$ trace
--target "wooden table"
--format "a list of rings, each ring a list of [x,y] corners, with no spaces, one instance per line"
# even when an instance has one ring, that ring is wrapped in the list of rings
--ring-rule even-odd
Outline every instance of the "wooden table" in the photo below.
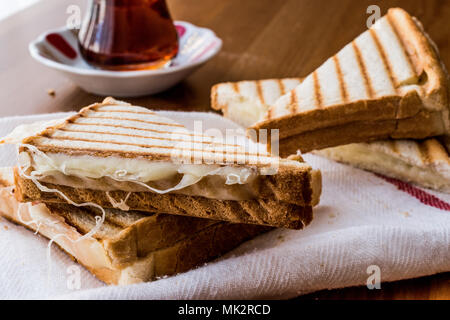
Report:
[[[370,4],[378,3],[384,14],[389,7],[401,6],[420,19],[440,49],[443,60],[450,67],[450,23],[450,1],[434,0],[400,0],[394,1],[334,0],[167,0],[174,19],[189,21],[197,25],[212,28],[224,41],[224,47],[218,56],[176,87],[164,93],[151,97],[127,99],[133,103],[158,109],[209,110],[209,92],[211,85],[223,81],[306,75],[365,29],[368,15],[365,11]],[[68,4],[80,4],[84,12],[85,0],[44,0],[37,4],[0,22],[0,116],[18,115],[73,110],[103,98],[82,91],[62,76],[40,65],[29,57],[27,44],[45,30],[64,25],[68,17],[66,11]],[[383,290],[370,291],[364,287],[322,292],[302,297],[308,299],[313,298],[334,299],[338,298],[401,299],[419,298],[424,299],[450,299],[450,273],[435,276],[383,285]],[[48,89],[55,89],[55,98],[47,94]]]

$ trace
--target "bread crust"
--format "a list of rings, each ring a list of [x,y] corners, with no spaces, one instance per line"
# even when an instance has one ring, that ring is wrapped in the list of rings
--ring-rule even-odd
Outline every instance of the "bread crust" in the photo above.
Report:
[[[262,225],[295,229],[300,229],[309,224],[313,217],[312,206],[300,206],[271,199],[261,199],[238,201],[209,199],[201,197],[170,194],[160,194],[149,192],[131,192],[129,196],[126,191],[111,191],[110,196],[115,199],[125,199],[128,195],[127,205],[132,210],[156,213],[166,213],[227,221],[235,223],[255,224]],[[59,194],[40,191],[33,181],[20,176],[17,169],[15,172],[16,199],[21,202],[37,201],[57,203],[67,203]],[[69,187],[42,183],[46,187],[59,190],[76,203],[92,202],[106,208],[113,207],[105,192],[87,189],[77,189]]]
[[[204,264],[230,251],[238,246],[242,243],[258,235],[271,230],[271,228],[267,227],[252,225],[234,224],[221,222],[202,229],[201,231],[194,233],[189,237],[179,241],[170,246],[153,251],[130,262],[126,267],[113,265],[107,268],[99,268],[82,262],[75,256],[70,256],[76,261],[85,267],[100,280],[107,284],[116,285],[126,285],[144,282],[156,281],[160,278],[174,275],[191,270]],[[108,256],[117,252],[105,248],[105,252]]]
[[[211,104],[212,109],[219,111],[220,109],[224,114],[226,113],[228,108],[227,106],[219,105],[217,95],[218,97],[218,91],[217,91],[220,84],[215,84],[217,85],[212,86],[210,94]]]
[[[280,156],[285,157],[289,155],[294,154],[299,150],[304,153],[325,148],[352,143],[376,141],[390,138],[399,139],[423,139],[432,136],[437,136],[441,134],[442,127],[441,114],[437,112],[431,113],[422,110],[419,114],[412,118],[399,120],[363,121],[316,130],[311,131],[296,135],[280,140]]]
[[[425,83],[426,93],[426,98],[432,100],[435,105],[442,106],[447,109],[449,104],[448,89],[448,77],[445,66],[440,58],[438,49],[434,43],[425,31],[422,25],[418,19],[409,15],[406,11],[400,8],[393,8],[388,11],[393,21],[397,23],[399,27],[397,29],[412,60],[415,67],[419,72],[419,76],[424,71],[427,75],[427,82]]]

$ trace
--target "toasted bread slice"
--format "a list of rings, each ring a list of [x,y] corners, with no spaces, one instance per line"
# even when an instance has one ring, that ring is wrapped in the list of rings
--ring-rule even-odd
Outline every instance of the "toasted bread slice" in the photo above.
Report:
[[[386,140],[363,143],[356,143],[315,151],[314,153],[331,159],[402,180],[414,183],[420,186],[450,193],[449,139],[447,135],[437,139],[431,138],[424,140]],[[248,94],[245,90],[252,86],[250,81],[245,81],[246,85],[239,90],[230,91],[228,87],[234,87],[231,83],[218,84],[214,86],[215,92],[212,96],[212,105],[215,109],[223,111],[225,116],[229,116],[226,110],[233,110],[233,116],[237,119],[244,119],[240,115],[241,109],[256,105],[262,111],[263,107],[258,102],[258,96]],[[354,124],[347,126],[339,126],[332,129],[319,130],[304,134],[303,139],[309,139],[312,145],[318,141],[320,145],[327,145],[327,140],[332,140],[334,135],[346,130],[350,134],[360,134],[354,139],[364,141],[371,140],[371,136],[365,136],[368,127],[371,132],[376,131],[389,137],[388,133],[395,122],[387,121],[381,124],[366,122],[362,124]],[[433,127],[433,121],[440,121],[422,114],[416,119],[419,123],[415,124],[419,131],[423,125]],[[249,126],[258,121],[258,117],[262,112],[254,112],[252,117],[240,123],[244,126]],[[272,82],[272,86],[266,86],[262,88],[269,88],[283,80],[270,79],[259,81],[263,83]],[[288,142],[292,144],[292,149],[296,148],[297,141],[294,137]],[[236,101],[242,101],[241,96],[245,97],[245,104],[236,103]],[[396,130],[402,130],[401,124]],[[216,101],[221,101],[220,108]],[[242,110],[242,115],[247,114]],[[255,82],[252,87],[256,87]]]
[[[377,21],[372,28],[362,34],[322,65],[293,90],[281,97],[269,108],[264,119],[253,125],[250,129],[279,129],[280,147],[280,155],[293,154],[299,149],[304,152],[342,144],[380,139],[390,137],[399,139],[408,138],[417,139],[446,134],[450,131],[449,106],[449,82],[447,73],[435,46],[418,21],[403,10],[397,8],[389,10],[387,15]],[[367,131],[363,133],[337,129],[344,126],[350,126]],[[372,129],[372,125],[377,128],[387,122],[392,124],[385,130]],[[326,130],[334,131],[325,139],[320,139]],[[371,123],[370,127],[364,129],[364,123]],[[421,120],[425,118],[430,120],[422,125]],[[314,133],[321,130],[322,134]]]
[[[287,93],[297,87],[301,82],[301,78],[285,78],[283,79],[270,79],[251,81],[245,81],[221,83],[213,86],[211,90],[211,107],[216,110],[220,110],[228,118],[245,127],[249,127],[262,119],[267,111],[276,101],[279,97]]]
[[[411,139],[420,139],[424,136],[437,136],[441,134],[440,125],[443,116],[439,113],[420,112],[418,115],[412,118],[399,120],[367,121],[362,121],[341,125],[310,131],[280,140],[280,156],[287,156],[295,150],[299,150],[300,145],[308,145],[308,149],[302,149],[306,152],[317,150],[338,145],[344,145],[348,144],[348,137],[352,136],[352,142],[369,142],[381,139],[402,139],[403,135],[402,133],[407,132],[415,128],[415,131],[411,131],[409,135]],[[396,133],[392,133],[394,129]]]
[[[99,213],[88,207],[79,208],[68,204],[34,203],[20,204],[15,198],[12,178],[13,172],[12,168],[0,168],[0,214],[11,221],[25,226],[34,231],[38,230],[40,234],[55,241],[61,248],[105,283],[123,285],[154,280],[161,277],[183,272],[205,263],[237,246],[244,241],[271,229],[263,226],[236,224],[204,219],[171,215],[142,213],[137,211],[122,211],[115,209],[107,209],[104,223],[93,237],[76,242],[96,225],[94,216]]]
[[[431,138],[423,141],[405,140],[398,140],[380,141],[369,143],[364,143],[352,144],[315,151],[315,153],[332,159],[341,162],[388,176],[396,178],[419,185],[426,188],[430,188],[439,191],[450,193],[450,158],[449,154],[443,145],[436,139]]]
[[[16,175],[18,201],[67,201],[61,193],[75,202],[92,202],[106,207],[164,213],[188,215],[235,222],[250,223],[292,228],[301,228],[311,221],[311,208],[318,203],[321,190],[320,171],[314,170],[299,157],[280,159],[269,154],[265,149],[260,151],[256,144],[223,143],[201,133],[192,132],[174,121],[142,107],[137,107],[108,98],[102,103],[83,108],[79,113],[55,124],[32,126],[37,133],[24,132],[21,127],[3,141],[19,144],[20,167]]]
[[[149,212],[166,213],[177,215],[189,216],[240,223],[264,225],[294,229],[301,229],[310,223],[313,217],[312,206],[300,206],[285,202],[269,199],[240,200],[242,201],[208,199],[204,197],[175,194],[161,194],[150,192],[128,192],[119,190],[107,192],[89,189],[79,189],[67,186],[56,185],[45,183],[45,187],[59,192],[70,197],[70,200],[76,203],[94,203],[106,208],[112,208],[115,203],[110,200],[115,198],[115,202],[126,202],[127,209]],[[41,201],[47,203],[67,203],[60,193],[42,191],[33,181],[22,176],[15,169],[15,181],[16,191],[15,195],[18,201],[23,202]],[[306,190],[306,194],[311,193]]]

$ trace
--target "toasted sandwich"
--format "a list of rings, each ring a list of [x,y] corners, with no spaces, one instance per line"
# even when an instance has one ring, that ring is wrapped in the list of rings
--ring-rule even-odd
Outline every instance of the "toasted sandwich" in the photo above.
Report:
[[[439,191],[450,193],[450,156],[447,148],[449,137],[442,137],[442,139],[429,138],[424,140],[384,140],[365,143],[356,143],[319,150],[314,153],[340,162],[402,180]],[[221,83],[213,86],[211,97],[212,108],[220,110],[229,118],[245,127],[249,127],[260,120],[266,107],[260,97],[265,96],[271,96],[273,101],[277,99],[276,95],[281,96],[280,91],[275,89],[279,84],[292,79],[270,79],[258,81],[245,81],[234,83]],[[255,90],[259,86],[261,94],[254,94]],[[251,109],[250,113],[245,109]],[[259,85],[263,82],[264,86]]]
[[[368,143],[357,143],[325,149],[313,152],[325,157],[360,168],[416,184],[423,187],[434,189],[441,192],[450,193],[450,156],[445,147],[436,139],[430,138],[425,140],[395,140],[379,141]]]
[[[20,202],[38,201],[50,203],[92,204],[99,207],[182,215],[221,220],[237,223],[247,223],[298,229],[308,224],[312,218],[312,207],[318,203],[321,190],[320,171],[314,170],[299,157],[288,159],[277,158],[251,144],[247,145],[219,142],[213,137],[189,131],[183,126],[152,111],[107,98],[104,102],[86,107],[75,115],[50,125],[40,124],[31,126],[34,132],[30,133],[29,127],[19,127],[1,142],[8,143],[17,143],[19,152],[19,165],[15,172],[16,197]]]
[[[249,129],[279,129],[280,156],[284,156],[295,153],[299,149],[303,152],[357,142],[365,142],[390,138],[399,139],[421,139],[450,133],[449,104],[449,82],[448,75],[441,60],[436,46],[424,31],[420,22],[400,8],[391,9],[368,30],[359,36],[307,77],[294,89],[279,98],[267,111],[263,119],[255,124]]]
[[[301,78],[287,78],[283,79],[270,79],[251,81],[244,81],[221,83],[212,87],[211,92],[211,105],[213,109],[222,111],[223,115],[246,128],[251,126],[263,119],[266,112],[276,101],[280,97],[297,87],[301,82]]]
[[[105,283],[123,285],[148,281],[186,271],[207,262],[237,246],[244,241],[271,229],[263,226],[238,224],[190,217],[160,214],[152,214],[135,211],[123,211],[116,209],[106,209],[106,219],[94,235],[88,238],[81,238],[95,227],[96,209],[88,207],[79,208],[70,204],[33,202],[24,204],[17,201],[14,194],[13,168],[0,168],[0,215],[13,222],[24,226],[54,241],[58,246]]]

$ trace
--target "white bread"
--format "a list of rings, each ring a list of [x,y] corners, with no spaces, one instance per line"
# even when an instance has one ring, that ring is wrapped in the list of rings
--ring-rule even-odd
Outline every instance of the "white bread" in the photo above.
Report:
[[[423,141],[409,140],[394,140],[352,144],[319,150],[314,152],[325,157],[363,169],[371,171],[412,183],[426,188],[430,188],[441,192],[450,193],[450,157],[445,147],[436,139],[431,138]]]
[[[282,79],[270,79],[250,81],[227,82],[214,85],[211,90],[211,108],[222,111],[223,115],[228,118],[245,127],[249,127],[262,119],[267,111],[276,101],[279,97],[287,93],[299,85],[302,80],[299,78],[286,78]]]
[[[424,31],[420,23],[403,9],[392,9],[371,28],[362,34],[322,65],[293,90],[280,98],[268,110],[263,119],[249,129],[279,129],[280,145],[280,154],[296,153],[296,148],[304,152],[347,143],[367,141],[389,137],[398,139],[405,138],[425,138],[431,136],[447,134],[450,130],[449,107],[449,82],[447,73],[434,44]],[[366,133],[359,135],[349,134],[344,129],[341,135],[338,128],[366,122],[374,126],[390,120],[393,124],[389,129],[382,132],[368,128]],[[314,131],[333,129],[335,138],[317,141]],[[402,130],[396,130],[400,125]]]
[[[356,143],[315,151],[313,153],[344,163],[416,184],[420,186],[444,192],[450,193],[450,188],[449,143],[450,139],[446,136],[441,138],[442,142],[433,138],[422,140],[387,140],[364,143]],[[215,92],[212,96],[212,107],[224,111],[224,116],[229,117],[227,110],[233,110],[233,116],[241,120],[240,110],[250,105],[261,105],[247,97],[245,105],[235,102],[241,100],[240,96],[249,96],[244,89],[250,87],[248,80],[246,86],[238,91],[230,91],[225,88],[230,87],[230,83],[218,84],[214,86]],[[259,120],[256,116],[241,124],[245,126],[250,126]],[[269,79],[260,81],[277,83],[284,80]],[[221,101],[220,107],[215,101]],[[262,114],[261,111],[254,114]],[[445,148],[447,143],[447,151]]]
[[[94,217],[97,213],[88,207],[80,208],[68,204],[20,203],[15,199],[14,193],[12,168],[0,168],[0,215],[15,223],[23,225],[54,241],[62,249],[90,271],[99,279],[108,284],[118,284],[122,285],[157,280],[158,278],[186,271],[207,262],[237,246],[244,241],[270,229],[270,228],[251,225],[233,224],[211,220],[160,214],[151,214],[134,211],[125,211],[106,209],[105,221],[92,238],[79,239],[93,228],[96,223]]]

